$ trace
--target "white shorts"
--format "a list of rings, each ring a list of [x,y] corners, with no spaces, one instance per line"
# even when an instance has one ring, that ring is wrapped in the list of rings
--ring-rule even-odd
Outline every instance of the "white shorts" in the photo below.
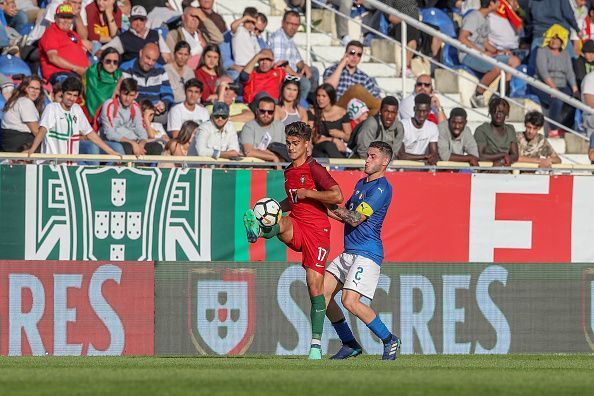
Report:
[[[372,260],[366,257],[348,253],[342,253],[332,261],[325,270],[333,275],[337,280],[343,284],[343,289],[352,290],[372,300],[379,280],[380,270],[380,266]]]

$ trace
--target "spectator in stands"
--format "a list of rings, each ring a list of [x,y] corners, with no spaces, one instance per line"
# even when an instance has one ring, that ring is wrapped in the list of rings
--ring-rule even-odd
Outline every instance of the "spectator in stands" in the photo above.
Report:
[[[280,96],[275,113],[275,119],[284,124],[285,126],[298,121],[307,122],[307,113],[305,109],[299,105],[300,93],[300,88],[299,77],[288,75],[283,82],[280,89]]]
[[[439,132],[436,124],[431,122],[427,122],[427,118],[431,110],[431,97],[426,94],[418,94],[415,98],[415,113],[413,118],[402,120],[402,124],[404,132],[403,137],[402,144],[396,157],[401,160],[413,160],[426,162],[428,164],[435,165],[439,159],[437,147]]]
[[[337,97],[339,100],[338,105],[345,108],[350,100],[355,97],[361,99],[370,109],[371,115],[375,115],[379,109],[380,103],[380,91],[374,79],[370,77],[364,72],[357,68],[363,55],[363,44],[358,41],[352,41],[347,44],[345,54],[340,62],[329,67],[325,70],[323,76],[324,82],[333,86],[336,90]]]
[[[349,35],[348,21],[351,15],[351,10],[355,1],[353,0],[326,0],[326,3],[330,3],[338,8],[338,12],[346,15],[346,18],[338,14],[334,14],[335,18],[336,29],[338,40],[339,38],[343,46],[352,40]],[[357,2],[362,3],[362,1],[360,0]]]
[[[281,63],[288,62],[289,67],[296,72],[302,77],[300,81],[301,89],[301,105],[305,107],[307,103],[306,99],[311,89],[317,86],[319,78],[319,72],[317,68],[308,66],[304,61],[293,38],[299,29],[300,23],[300,14],[294,11],[288,9],[283,16],[281,28],[271,34],[269,37],[268,45],[274,54],[274,60]]]
[[[586,6],[587,0],[572,0],[570,4],[573,10],[575,19],[579,30],[570,29],[570,38],[574,51],[572,54],[572,58],[581,55],[583,40],[590,40],[590,21],[588,17],[588,7]]]
[[[349,118],[345,109],[336,105],[336,92],[332,85],[325,83],[316,88],[316,97],[314,105],[314,111],[308,113],[308,120],[313,132],[312,140],[313,146],[312,156],[319,158],[323,157],[332,158],[342,158],[350,156],[351,152],[347,146],[351,133],[351,127]]]
[[[0,8],[3,12],[8,26],[12,28],[16,31],[20,33],[28,22],[28,18],[25,12],[17,8],[16,0],[3,0],[0,4]]]
[[[258,42],[258,38],[255,31],[256,20],[258,12],[256,8],[252,7],[245,7],[242,17],[234,21],[230,26],[232,34],[232,51],[235,64],[240,67],[244,67],[260,50],[260,46]]]
[[[108,48],[102,52],[99,62],[94,64],[89,67],[83,76],[83,85],[85,89],[85,104],[89,115],[92,119],[100,105],[108,99],[112,97],[118,83],[123,73],[118,68],[120,61],[120,54],[113,48]]]
[[[225,159],[242,157],[239,146],[238,135],[232,123],[228,123],[229,115],[229,108],[226,103],[216,101],[213,106],[213,111],[210,120],[200,125],[199,130],[196,132],[188,150],[188,155],[195,156],[206,156],[214,159],[223,158]]]
[[[509,51],[518,51],[520,44],[520,34],[522,30],[521,18],[514,12],[519,9],[519,4],[517,0],[510,0],[506,3],[502,2],[496,11],[488,14],[487,18],[489,26],[488,42],[498,51],[505,53]],[[515,27],[507,13],[513,13]]]
[[[137,155],[160,155],[164,148],[157,142],[148,142],[149,138],[143,125],[142,112],[141,107],[134,101],[138,94],[138,83],[132,78],[125,78],[120,85],[119,93],[115,98],[107,100],[102,106],[101,114],[100,118],[101,122],[101,133],[107,140],[120,143],[123,149],[122,154]]]
[[[185,121],[182,125],[177,137],[170,140],[166,145],[162,153],[163,156],[187,156],[189,147],[195,133],[198,129],[199,125],[192,121]],[[158,167],[166,168],[181,167],[180,163],[168,162],[170,163],[159,163]]]
[[[192,78],[184,83],[185,96],[185,100],[171,108],[168,114],[168,118],[167,125],[169,134],[175,138],[178,134],[182,124],[189,119],[199,124],[206,121],[210,118],[208,112],[200,103],[200,99],[202,94],[202,84],[197,78]]]
[[[178,42],[185,41],[189,43],[191,50],[188,65],[192,70],[195,70],[199,62],[200,57],[206,44],[219,44],[223,42],[224,38],[220,31],[216,26],[205,14],[200,8],[190,6],[185,8],[182,18],[182,24],[179,28],[168,33],[166,41],[170,49],[173,50]]]
[[[359,158],[366,158],[368,146],[372,142],[378,140],[388,143],[392,147],[395,158],[400,149],[404,133],[402,123],[397,119],[398,111],[398,102],[396,98],[392,96],[386,96],[382,101],[380,107],[379,114],[368,118],[362,123],[360,127],[353,131],[354,151]]]
[[[578,87],[581,87],[582,82],[586,75],[594,70],[594,41],[590,40],[583,43],[582,52],[575,64],[575,71],[576,79]]]
[[[428,121],[438,124],[446,120],[447,119],[443,108],[437,95],[433,91],[431,75],[423,74],[418,76],[415,85],[415,89],[413,93],[402,100],[399,109],[399,116],[400,120],[408,119],[414,117],[414,110],[415,104],[414,100],[417,95],[423,93],[429,95],[431,98],[431,111],[428,117]]]
[[[587,74],[584,78],[582,82],[581,89],[582,102],[592,108],[594,108],[594,73],[592,72]],[[583,125],[585,128],[589,139],[594,131],[594,114],[583,114]],[[592,149],[592,138],[591,141],[590,139]]]
[[[149,141],[155,140],[160,141],[165,143],[169,141],[169,138],[162,124],[154,122],[155,110],[154,106],[150,100],[142,100],[139,104],[141,108],[142,112],[143,127],[145,128]]]
[[[254,32],[256,35],[259,46],[259,49],[268,48],[268,46],[266,42],[262,36],[265,31],[268,24],[268,19],[266,15],[262,12],[258,12],[256,18],[256,24],[255,22]]]
[[[416,2],[407,0],[384,0],[383,2],[389,6],[401,12],[414,19],[419,20],[419,15]],[[392,15],[387,15],[388,20],[391,25],[389,33],[396,41],[401,42],[401,28],[402,26],[401,19]],[[407,31],[407,47],[416,50],[417,48],[417,42],[420,37],[420,31],[409,24],[406,25]],[[415,77],[410,68],[413,55],[413,51],[407,51],[407,57],[406,61],[407,69],[407,73],[406,77]]]
[[[226,24],[222,16],[214,11],[213,8],[214,0],[198,0],[199,7],[204,13],[217,27],[221,33],[225,33],[227,30]]]
[[[488,41],[489,29],[489,23],[487,19],[488,15],[496,11],[499,5],[499,0],[481,0],[481,9],[472,11],[464,17],[459,35],[459,40],[464,44],[486,55],[515,68],[520,65],[520,60],[508,51],[499,51]],[[461,63],[478,73],[483,74],[480,80],[481,84],[488,87],[500,75],[500,70],[489,63],[475,56],[460,51],[459,58]],[[486,89],[479,85],[470,100],[472,107],[485,107],[485,102],[483,94]],[[506,74],[506,81],[510,80],[512,75]]]
[[[438,144],[437,142],[439,156],[442,161],[463,162],[468,163],[472,166],[478,166],[479,156],[477,144],[472,133],[467,125],[467,114],[465,110],[461,108],[455,108],[451,111],[449,120],[441,122],[438,127],[439,131]]]
[[[486,122],[477,127],[474,135],[479,151],[479,157],[481,161],[491,161],[496,166],[511,166],[511,164],[518,161],[519,155],[517,138],[514,127],[510,124],[505,123],[510,107],[508,102],[504,99],[497,97],[493,97],[489,103],[489,113],[491,118],[491,122]]]
[[[246,156],[258,158],[270,162],[274,162],[289,161],[288,154],[285,146],[283,155],[276,154],[277,150],[285,145],[285,126],[282,122],[274,120],[275,106],[275,101],[269,97],[263,97],[258,103],[258,108],[256,114],[255,119],[245,124],[240,135],[240,141],[242,145],[243,151]],[[274,151],[268,150],[271,145],[276,149]]]
[[[86,6],[87,26],[87,39],[94,42],[94,49],[99,49],[101,45],[110,41],[119,34],[122,24],[122,13],[115,0],[95,0]],[[94,53],[97,51],[91,51]]]
[[[34,24],[39,14],[41,9],[38,5],[38,1],[28,0],[17,0],[16,3],[18,9],[22,11],[26,14],[28,23]]]
[[[124,78],[133,78],[137,81],[139,90],[138,101],[149,99],[154,104],[157,118],[157,122],[165,123],[166,119],[166,113],[173,100],[173,94],[167,73],[163,67],[156,62],[159,57],[159,50],[157,45],[153,43],[148,43],[140,52],[138,58],[127,62],[121,65]]]
[[[250,60],[240,74],[239,80],[244,86],[243,98],[245,103],[252,103],[259,92],[264,92],[276,100],[279,100],[280,87],[282,82],[287,74],[297,75],[288,65],[283,68],[274,66],[273,59],[273,55],[271,49],[263,49]]]
[[[550,27],[556,24],[560,25],[568,31],[572,30],[579,31],[579,27],[577,23],[571,3],[572,0],[531,0],[529,5],[533,30],[533,39],[531,45],[531,50],[542,46],[545,34]]]
[[[224,75],[218,80],[217,85],[218,101],[226,103],[229,107],[230,115],[229,119],[233,124],[236,131],[240,132],[246,122],[254,119],[254,112],[249,108],[247,104],[236,101],[238,95],[237,93],[240,88],[237,84],[234,83],[230,76]],[[212,113],[212,105],[208,106],[209,113]]]
[[[190,46],[187,42],[182,40],[175,45],[173,57],[173,62],[167,64],[163,67],[167,73],[170,84],[173,92],[174,102],[179,103],[184,100],[185,96],[184,84],[189,80],[195,77],[195,72],[187,64],[190,57]]]
[[[17,152],[23,144],[32,144],[38,132],[40,115],[43,111],[44,105],[44,95],[42,95],[42,83],[40,78],[35,75],[25,77],[17,89],[13,91],[11,96],[4,106],[0,136],[0,151],[11,152]]]
[[[74,12],[72,7],[69,3],[64,3],[57,8],[55,16],[55,23],[49,26],[39,42],[39,46],[41,59],[41,70],[44,79],[50,80],[51,76],[57,73],[75,73],[82,77],[89,65],[87,54],[80,37],[76,32],[72,31],[72,27],[74,16]]]
[[[41,144],[42,146],[41,152],[48,154],[79,154],[79,140],[82,136],[86,136],[86,138],[108,154],[115,155],[120,155],[106,144],[93,129],[89,123],[82,109],[76,102],[81,94],[83,86],[80,80],[75,77],[68,77],[63,81],[62,86],[63,97],[60,103],[51,103],[46,107],[41,116],[39,123],[39,128],[31,147],[27,152],[31,154],[35,152]]]
[[[559,25],[554,25],[546,32],[543,47],[538,48],[536,68],[539,78],[551,88],[569,95],[578,95],[578,90],[577,83],[570,55],[565,49],[567,45],[569,32]],[[546,115],[551,119],[563,125],[569,125],[574,115],[572,110],[564,104],[564,102],[548,94],[543,91],[537,90],[536,93],[539,97]],[[547,132],[549,137],[557,137],[559,133],[556,126]]]
[[[217,45],[209,44],[205,48],[202,54],[198,67],[195,72],[195,77],[202,82],[204,88],[201,99],[202,103],[211,103],[217,99],[217,81],[223,74],[223,68],[220,49]]]
[[[158,45],[162,56],[159,60],[160,63],[163,63],[172,61],[171,51],[157,30],[147,29],[147,14],[146,10],[143,6],[137,5],[132,8],[129,18],[130,24],[130,29],[117,36],[101,48],[104,50],[110,47],[116,49],[122,56],[122,62],[126,62],[138,57],[140,51],[146,44],[151,43]]]
[[[519,154],[518,162],[538,163],[540,168],[551,168],[551,165],[561,163],[561,160],[558,155],[543,134],[538,133],[543,128],[545,120],[542,113],[535,111],[526,113],[524,123],[525,127],[525,131],[516,133],[517,137]]]

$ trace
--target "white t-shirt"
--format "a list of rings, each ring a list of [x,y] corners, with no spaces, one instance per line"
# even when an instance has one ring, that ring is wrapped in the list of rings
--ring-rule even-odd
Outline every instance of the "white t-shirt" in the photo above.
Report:
[[[33,101],[25,96],[18,99],[10,109],[4,114],[1,125],[3,129],[8,129],[26,133],[32,133],[25,122],[39,122],[39,114]]]
[[[256,36],[250,32],[241,24],[232,38],[232,47],[233,57],[236,65],[244,66],[261,50]]]
[[[168,113],[167,126],[168,131],[180,131],[182,124],[186,121],[191,120],[199,124],[208,120],[209,118],[209,113],[202,105],[196,104],[193,111],[188,110],[184,104],[185,103],[180,103],[180,104],[173,106]]]
[[[400,120],[409,119],[413,117],[414,115],[414,105],[415,107],[414,101],[416,94],[413,93],[402,100],[400,103],[398,116]]]
[[[426,154],[429,143],[434,142],[438,142],[439,132],[437,125],[429,121],[425,121],[421,129],[417,129],[413,124],[411,119],[406,119],[401,121],[404,128],[403,144],[406,153],[416,155],[422,155]]]
[[[89,135],[93,130],[79,104],[74,104],[69,111],[64,110],[61,104],[55,102],[48,105],[43,112],[39,125],[47,129],[47,132],[42,145],[42,152],[49,154],[79,154],[79,142],[81,135]]]

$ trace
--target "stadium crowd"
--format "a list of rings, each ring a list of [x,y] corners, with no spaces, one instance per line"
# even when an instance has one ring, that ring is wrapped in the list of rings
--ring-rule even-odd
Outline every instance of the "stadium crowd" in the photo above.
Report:
[[[477,165],[479,160],[507,166],[515,162],[534,162],[545,168],[561,161],[545,137],[559,136],[563,131],[546,123],[542,112],[527,112],[524,131],[516,131],[506,120],[511,109],[508,101],[495,95],[487,103],[482,86],[478,86],[471,100],[472,107],[487,107],[491,120],[470,131],[464,108],[453,108],[447,115],[434,90],[431,74],[416,75],[410,70],[412,51],[407,62],[409,78],[416,78],[414,93],[406,97],[384,96],[376,81],[359,67],[365,49],[376,36],[365,29],[361,38],[350,38],[345,18],[336,16],[337,34],[346,49],[342,58],[322,71],[303,61],[294,38],[303,21],[304,0],[288,0],[280,29],[267,34],[268,17],[251,6],[229,25],[213,10],[214,0],[183,1],[183,12],[176,12],[163,0],[54,0],[43,4],[33,0],[0,0],[0,46],[11,66],[0,79],[3,99],[0,150],[10,152],[69,154],[195,155],[216,158],[238,159],[246,155],[275,163],[288,161],[283,127],[295,121],[309,122],[314,131],[311,150],[313,157],[345,158],[362,157],[370,141],[381,140],[391,144],[395,159],[423,161],[428,164],[449,160]],[[594,108],[594,7],[586,0],[422,0],[384,0],[386,4],[419,20],[429,6],[446,20],[436,28],[452,25],[459,41],[513,67],[523,67],[553,89],[573,95]],[[327,0],[345,14],[361,15],[365,23],[400,40],[400,20],[373,9],[363,0]],[[543,91],[523,92],[541,104],[544,114],[563,125],[574,126],[574,110]],[[470,54],[455,53],[452,62],[476,75],[484,85],[491,85],[500,74],[498,69]],[[439,59],[452,54],[442,41],[407,26],[408,46]],[[594,116],[585,115],[580,126],[589,137],[594,129]],[[505,82],[511,97],[519,91],[510,75]],[[22,73],[14,73],[15,65],[21,67]]]

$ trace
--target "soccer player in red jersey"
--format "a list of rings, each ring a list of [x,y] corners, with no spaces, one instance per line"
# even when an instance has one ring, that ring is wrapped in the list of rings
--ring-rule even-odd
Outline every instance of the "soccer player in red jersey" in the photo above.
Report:
[[[302,264],[306,271],[306,281],[312,305],[310,313],[312,330],[312,339],[309,358],[313,360],[321,359],[321,339],[325,314],[325,304],[323,282],[328,253],[330,249],[330,223],[328,218],[326,205],[338,204],[343,202],[342,192],[336,181],[331,177],[327,170],[307,154],[307,149],[312,136],[312,130],[305,122],[295,122],[286,127],[286,144],[291,163],[285,170],[285,190],[288,197],[279,204],[284,212],[290,212],[289,216],[283,217],[279,223],[272,227],[261,227],[252,210],[245,211],[244,222],[249,242],[254,243],[260,237],[268,239],[276,236],[293,250],[302,252]]]

